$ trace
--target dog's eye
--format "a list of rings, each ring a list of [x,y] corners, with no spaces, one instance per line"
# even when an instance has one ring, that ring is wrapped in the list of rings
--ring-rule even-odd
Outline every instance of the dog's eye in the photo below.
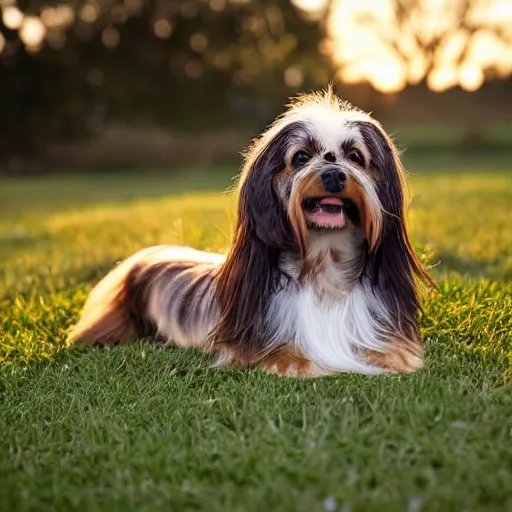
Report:
[[[309,154],[304,151],[299,151],[293,156],[292,161],[292,163],[295,167],[303,165],[307,163],[310,159],[311,158]]]
[[[362,155],[359,150],[355,149],[353,149],[348,153],[347,158],[358,165],[363,166],[364,166],[364,159]]]

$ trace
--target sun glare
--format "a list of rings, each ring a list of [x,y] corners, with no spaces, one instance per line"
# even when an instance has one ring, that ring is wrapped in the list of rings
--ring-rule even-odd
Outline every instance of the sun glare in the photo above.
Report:
[[[65,28],[73,24],[75,20],[75,16],[72,7],[65,5],[61,6],[44,8],[41,13],[41,19],[48,29],[54,29]]]
[[[409,84],[417,84],[426,78],[427,85],[434,91],[439,92],[459,85],[467,91],[475,91],[483,84],[485,69],[493,67],[500,76],[506,76],[512,72],[512,47],[493,32],[484,28],[472,34],[461,28],[452,32],[452,27],[457,27],[459,13],[454,0],[423,0],[421,13],[411,14],[408,25],[400,25],[394,13],[394,0],[334,0],[327,19],[327,41],[323,48],[337,66],[340,79],[350,83],[369,82],[378,90],[384,93],[393,93],[402,90]],[[510,37],[512,36],[512,6],[508,0],[487,0],[471,13],[471,20],[475,23],[492,23]],[[432,61],[430,55],[418,46],[418,42],[425,44],[441,35],[441,42]],[[304,2],[315,4],[315,0],[300,0]]]
[[[19,32],[21,39],[25,45],[29,48],[36,48],[40,47],[42,43],[46,33],[46,28],[42,21],[38,17],[30,16],[25,18]]]
[[[442,92],[456,85],[459,81],[459,77],[456,69],[452,66],[447,66],[445,67],[437,68],[430,73],[427,78],[427,84],[430,89],[435,92]]]
[[[292,0],[293,4],[311,18],[316,19],[320,18],[325,12],[331,0]]]
[[[2,19],[4,24],[8,29],[15,30],[19,29],[23,22],[24,16],[22,12],[16,7],[12,6],[7,6],[3,8],[3,14]]]
[[[469,92],[473,92],[477,90],[483,83],[484,77],[483,73],[480,67],[474,64],[466,64],[460,69],[459,74],[459,82],[462,88]]]
[[[466,0],[419,0],[411,2],[392,0],[290,0],[303,16],[325,25],[326,37],[322,44],[322,51],[331,58],[340,81],[353,84],[366,82],[382,93],[396,93],[407,87],[425,81],[431,90],[439,92],[458,86],[468,91],[478,90],[491,70],[493,75],[504,78],[512,73],[512,0],[484,0],[472,4],[468,11],[460,10]],[[77,21],[76,32],[80,39],[89,40],[94,32],[94,26],[104,14],[95,0],[88,0],[81,5],[73,6],[67,5],[43,6],[39,15],[25,15],[16,5],[16,0],[0,0],[3,26],[17,32],[26,48],[33,53],[41,49],[44,41],[54,49],[62,48],[66,40],[66,29]],[[143,6],[143,0],[125,0],[113,8],[107,23],[101,30],[101,39],[106,48],[115,48],[120,42],[120,31],[118,25],[124,23],[130,16],[139,14]],[[166,40],[173,35],[175,26],[161,13],[153,20],[152,27],[155,36]],[[190,48],[197,53],[206,55],[212,46],[206,34],[197,31],[189,39]],[[303,84],[304,78],[301,69],[290,67],[285,70],[283,78],[288,87],[297,88]],[[213,11],[222,12],[228,4],[243,5],[251,0],[206,0]],[[193,16],[197,9],[196,3],[182,2],[180,14],[186,18]],[[230,66],[222,54],[212,58],[215,67],[223,70]],[[467,26],[484,27],[476,31],[465,28],[460,20],[460,11],[465,13]],[[202,72],[197,65],[191,64],[189,76],[199,76]],[[12,48],[0,33],[0,51]],[[397,4],[404,8],[405,14],[397,15]]]

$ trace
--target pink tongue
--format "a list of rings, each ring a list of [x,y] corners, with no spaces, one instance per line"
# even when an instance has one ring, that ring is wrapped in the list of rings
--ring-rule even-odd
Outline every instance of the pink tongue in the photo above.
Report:
[[[319,207],[316,211],[307,213],[307,218],[319,227],[334,228],[343,228],[347,222],[343,211],[335,213],[326,212],[321,209],[321,205],[333,205],[342,206],[343,202],[340,198],[328,197],[329,198],[324,198],[319,201]]]
[[[319,201],[319,204],[322,205],[326,204],[327,205],[338,205],[342,206],[343,205],[343,201],[339,198],[333,197],[326,197],[328,198],[324,198]]]

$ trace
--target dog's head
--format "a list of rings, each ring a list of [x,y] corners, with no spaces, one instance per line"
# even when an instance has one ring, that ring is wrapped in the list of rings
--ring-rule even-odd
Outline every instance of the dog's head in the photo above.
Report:
[[[397,325],[393,326],[405,336],[417,336],[417,312],[419,307],[414,279],[415,274],[424,279],[428,279],[411,248],[405,224],[406,196],[404,173],[394,144],[379,123],[367,114],[342,101],[330,91],[301,97],[292,103],[286,112],[256,141],[248,152],[240,181],[238,222],[234,243],[218,287],[223,316],[216,334],[225,339],[235,336],[247,346],[257,342],[258,335],[254,329],[260,329],[266,302],[277,286],[279,277],[276,272],[279,254],[284,250],[294,252],[305,262],[313,232],[316,240],[324,234],[333,240],[333,232],[355,231],[359,233],[364,247],[361,253],[361,278],[365,277],[374,289],[386,295],[391,304]]]

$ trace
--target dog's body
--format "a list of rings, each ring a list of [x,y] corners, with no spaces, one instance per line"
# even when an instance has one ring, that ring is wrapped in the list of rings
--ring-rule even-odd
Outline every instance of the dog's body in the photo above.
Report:
[[[195,347],[216,354],[218,364],[255,365],[286,376],[319,376],[345,371],[366,373],[414,371],[422,366],[422,350],[418,327],[418,302],[414,274],[428,280],[410,248],[404,222],[403,176],[394,146],[381,128],[371,117],[341,102],[330,92],[301,99],[252,146],[241,178],[238,220],[233,246],[226,257],[181,247],[163,246],[144,249],[119,265],[94,288],[81,319],[71,334],[71,341],[95,344],[115,344],[150,335],[182,347]]]

